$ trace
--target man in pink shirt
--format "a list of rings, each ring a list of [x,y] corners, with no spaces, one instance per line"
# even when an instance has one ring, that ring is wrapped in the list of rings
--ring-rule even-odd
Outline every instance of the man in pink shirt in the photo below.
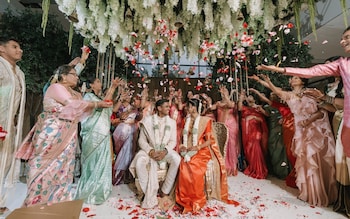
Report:
[[[322,64],[316,65],[310,68],[292,68],[288,67],[284,68],[271,65],[270,66],[262,65],[258,65],[256,69],[259,70],[264,70],[282,73],[284,74],[308,78],[316,76],[341,76],[343,81],[344,87],[344,115],[343,120],[344,120],[342,133],[341,134],[341,138],[346,156],[350,158],[350,95],[350,57],[342,57],[337,60],[326,64]],[[343,33],[340,43],[343,48],[345,52],[350,54],[350,25]],[[332,98],[331,101],[333,104],[337,104]],[[337,99],[335,100],[336,101],[343,101]]]

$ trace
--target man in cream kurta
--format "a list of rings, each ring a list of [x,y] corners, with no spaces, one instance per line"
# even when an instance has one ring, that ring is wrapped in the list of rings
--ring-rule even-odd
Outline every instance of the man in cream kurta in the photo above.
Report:
[[[22,51],[19,44],[15,39],[9,38],[1,38],[0,41],[0,125],[7,133],[7,134],[4,140],[0,140],[0,190],[0,213],[5,210],[7,192],[9,191],[8,188],[12,187],[18,179],[19,175],[20,160],[14,159],[14,154],[16,151],[22,140],[22,135],[23,119],[25,108],[25,96],[26,92],[25,87],[25,78],[24,74],[16,64],[22,57]]]
[[[138,142],[141,150],[137,153],[132,162],[129,169],[133,176],[138,178],[140,186],[144,194],[144,198],[142,202],[142,208],[152,208],[158,204],[157,196],[159,187],[157,172],[157,168],[166,168],[167,164],[169,165],[160,193],[160,196],[168,195],[173,187],[177,174],[181,158],[179,154],[174,149],[176,145],[176,122],[168,116],[170,108],[168,100],[163,99],[156,101],[156,107],[157,113],[153,115],[145,117],[140,124],[140,133]]]

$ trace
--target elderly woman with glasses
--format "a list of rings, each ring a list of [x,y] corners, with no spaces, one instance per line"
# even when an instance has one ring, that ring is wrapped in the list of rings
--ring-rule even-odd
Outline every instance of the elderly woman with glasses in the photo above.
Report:
[[[78,122],[85,118],[98,108],[104,108],[111,107],[113,103],[102,101],[88,101],[82,100],[81,94],[73,89],[77,84],[78,80],[78,76],[75,69],[69,65],[62,65],[55,71],[51,81],[51,84],[46,91],[43,102],[43,112],[39,115],[36,123],[25,139],[17,152],[16,157],[23,159],[28,160],[29,171],[27,178],[27,195],[25,200],[23,206],[29,206],[41,204],[49,204],[73,200],[72,186],[75,161],[75,153],[78,142],[77,134],[78,128]]]

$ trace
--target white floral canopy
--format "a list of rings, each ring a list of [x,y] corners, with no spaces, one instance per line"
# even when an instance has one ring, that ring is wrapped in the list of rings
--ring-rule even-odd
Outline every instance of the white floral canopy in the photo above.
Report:
[[[201,56],[204,60],[209,58],[216,57],[223,47],[229,52],[234,51],[244,51],[248,48],[253,50],[270,30],[277,25],[286,25],[292,17],[296,17],[296,27],[300,27],[298,20],[299,12],[302,7],[308,6],[311,15],[315,14],[315,0],[182,0],[59,0],[55,0],[59,8],[67,17],[71,16],[71,20],[75,30],[88,40],[91,46],[95,47],[101,53],[105,53],[108,46],[113,46],[116,55],[123,58],[132,52],[136,52],[148,59],[152,59],[154,55],[161,56],[165,51],[172,52],[176,51],[181,55],[186,54],[190,57],[196,57]],[[344,8],[345,6],[344,0],[340,0]],[[50,0],[43,0],[43,2],[50,2]],[[313,22],[313,15],[310,22]]]

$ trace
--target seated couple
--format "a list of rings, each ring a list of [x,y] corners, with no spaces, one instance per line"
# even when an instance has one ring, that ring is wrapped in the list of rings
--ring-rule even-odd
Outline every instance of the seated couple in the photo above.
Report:
[[[207,117],[202,117],[199,112],[201,107],[200,100],[196,99],[190,99],[187,104],[188,115],[184,130],[183,140],[184,144],[180,145],[181,157],[174,149],[176,145],[176,126],[175,121],[168,116],[170,107],[168,100],[163,99],[156,102],[156,114],[147,117],[142,120],[140,126],[140,133],[138,142],[141,150],[137,153],[130,166],[130,170],[134,177],[138,177],[138,182],[144,195],[141,206],[144,208],[152,208],[161,204],[162,197],[171,197],[178,171],[179,170],[178,179],[175,186],[175,195],[176,201],[183,209],[183,213],[199,211],[206,203],[207,198],[209,199],[214,198],[232,204],[239,204],[228,199],[228,190],[225,165],[218,146],[212,133],[212,120]],[[207,169],[207,165],[210,160],[214,161],[214,166],[216,175],[211,190],[211,194],[206,194],[205,181],[205,176]],[[168,170],[158,196],[159,185],[157,169],[166,169],[168,165]]]

